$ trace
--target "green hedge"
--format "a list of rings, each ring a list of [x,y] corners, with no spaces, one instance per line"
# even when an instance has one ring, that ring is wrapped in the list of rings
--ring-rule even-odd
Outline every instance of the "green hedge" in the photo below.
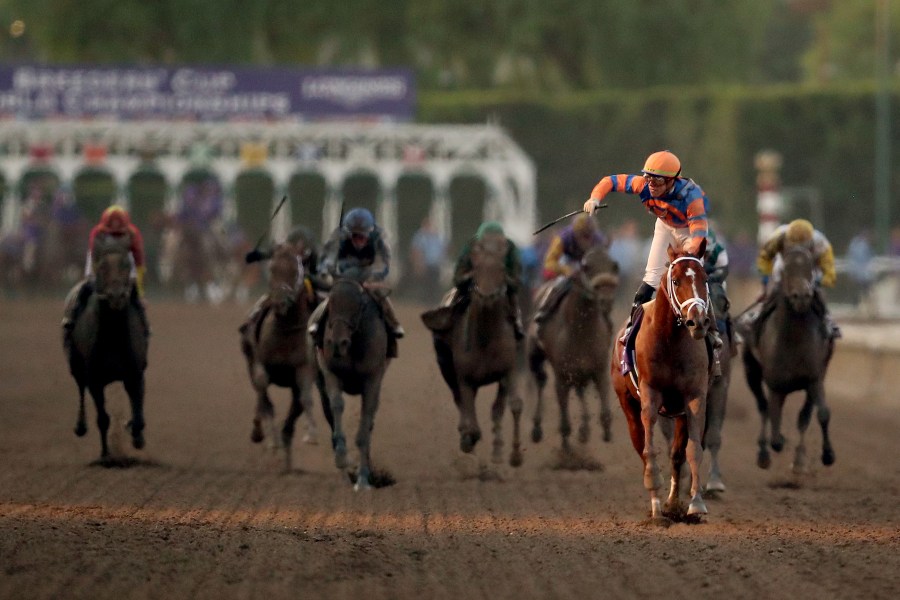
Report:
[[[817,223],[832,239],[839,254],[855,232],[874,223],[875,155],[875,87],[871,83],[827,87],[773,86],[754,88],[699,89],[659,88],[638,92],[591,93],[541,98],[492,93],[421,94],[418,121],[428,123],[499,122],[535,161],[538,169],[538,203],[541,219],[548,220],[578,206],[603,174],[638,171],[649,152],[668,147],[681,157],[685,175],[693,178],[708,192],[713,214],[731,235],[741,230],[755,236],[756,227],[754,155],[762,149],[775,149],[783,155],[782,183],[786,186],[812,186],[822,196],[824,223]],[[895,86],[891,98],[893,164],[900,164],[900,94]],[[603,216],[612,225],[641,214],[623,197],[610,199],[615,206]],[[900,224],[900,203],[892,199],[892,223]],[[643,232],[649,233],[652,220],[641,217]],[[800,207],[796,216],[812,216]],[[894,174],[891,190],[900,182]]]

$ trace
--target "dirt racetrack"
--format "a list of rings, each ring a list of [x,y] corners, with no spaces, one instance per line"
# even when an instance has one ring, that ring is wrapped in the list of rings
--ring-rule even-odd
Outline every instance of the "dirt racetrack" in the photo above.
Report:
[[[602,464],[602,470],[554,470],[558,441],[555,401],[548,404],[544,442],[534,445],[528,437],[533,399],[527,396],[523,432],[525,463],[520,469],[489,464],[491,438],[487,391],[479,396],[479,420],[485,436],[476,451],[480,464],[469,464],[458,455],[457,413],[439,373],[417,306],[402,306],[400,315],[409,333],[388,373],[373,436],[373,461],[396,479],[395,485],[359,494],[334,467],[324,419],[317,405],[319,445],[294,443],[294,472],[282,475],[280,457],[249,441],[254,400],[235,332],[247,308],[228,304],[216,308],[160,301],[151,303],[152,335],[146,397],[146,449],[124,451],[139,462],[126,470],[90,465],[100,455],[93,405],[88,405],[89,432],[83,439],[74,436],[78,393],[65,365],[58,334],[62,300],[0,300],[0,598],[364,598],[368,599],[489,598],[895,598],[900,591],[900,412],[896,394],[900,356],[880,372],[890,393],[874,394],[861,356],[839,345],[828,383],[836,464],[826,469],[819,461],[821,434],[814,419],[807,438],[812,470],[798,480],[789,476],[800,398],[790,397],[786,413],[788,446],[768,472],[755,467],[758,415],[738,368],[733,380],[721,462],[728,491],[707,501],[710,513],[700,524],[659,527],[645,523],[649,504],[641,482],[640,462],[629,443],[624,418],[615,403],[612,443],[599,442],[596,401],[586,454]],[[346,419],[351,449],[359,402],[350,397]],[[121,386],[112,386],[112,410],[127,419]],[[278,417],[285,415],[287,393],[273,392]],[[507,416],[504,433],[509,448],[512,420]]]

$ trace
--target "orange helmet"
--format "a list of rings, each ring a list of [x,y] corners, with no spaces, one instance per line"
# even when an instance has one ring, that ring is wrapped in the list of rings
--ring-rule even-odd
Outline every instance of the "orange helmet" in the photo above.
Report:
[[[107,233],[118,234],[127,233],[130,223],[130,218],[126,210],[122,207],[118,205],[113,205],[104,210],[100,219],[100,227]]]
[[[651,175],[670,178],[679,176],[681,169],[681,165],[680,161],[674,154],[667,150],[652,153],[649,157],[648,157],[642,170],[643,173]]]

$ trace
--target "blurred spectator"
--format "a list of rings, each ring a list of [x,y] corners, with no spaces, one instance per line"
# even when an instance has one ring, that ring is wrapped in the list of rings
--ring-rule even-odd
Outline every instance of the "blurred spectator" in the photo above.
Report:
[[[628,219],[612,234],[612,240],[609,246],[609,254],[619,264],[620,274],[624,281],[619,290],[631,289],[643,275],[644,266],[643,257],[647,255],[644,249],[644,243],[638,235],[638,228],[636,220]]]
[[[40,268],[40,250],[50,218],[50,208],[44,198],[43,186],[33,182],[28,187],[22,207],[20,227],[24,244],[23,249],[22,265],[25,277],[32,279],[38,277]]]
[[[894,257],[900,257],[900,227],[893,227],[891,230],[889,243],[888,254]]]
[[[734,277],[743,278],[749,278],[756,276],[756,267],[757,245],[753,238],[745,231],[740,231],[728,245],[730,272]]]
[[[439,299],[441,294],[440,278],[441,270],[446,259],[447,245],[446,241],[435,228],[430,218],[426,216],[422,221],[420,227],[413,236],[410,249],[410,264],[415,287],[419,300],[426,303],[431,303]]]
[[[873,254],[871,243],[871,232],[867,229],[863,229],[853,238],[849,244],[846,257],[850,268],[849,273],[856,285],[857,303],[863,303],[866,299],[874,280],[874,275],[870,267]]]

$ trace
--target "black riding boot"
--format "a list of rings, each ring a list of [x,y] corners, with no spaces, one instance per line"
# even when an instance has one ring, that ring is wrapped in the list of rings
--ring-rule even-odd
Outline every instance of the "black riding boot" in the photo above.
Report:
[[[78,318],[83,311],[93,290],[93,286],[89,280],[85,280],[79,289],[75,299],[68,314],[65,314],[62,323],[64,330],[71,332]]]
[[[525,335],[524,325],[523,324],[521,314],[521,309],[518,302],[517,292],[512,292],[508,294],[508,299],[510,307],[511,316],[511,320],[514,326],[515,337],[517,341],[524,339]]]
[[[655,289],[645,282],[643,282],[633,298],[633,302],[629,318],[622,336],[620,340],[624,343],[630,333],[634,323],[634,318],[638,308],[643,304],[652,299]]]

